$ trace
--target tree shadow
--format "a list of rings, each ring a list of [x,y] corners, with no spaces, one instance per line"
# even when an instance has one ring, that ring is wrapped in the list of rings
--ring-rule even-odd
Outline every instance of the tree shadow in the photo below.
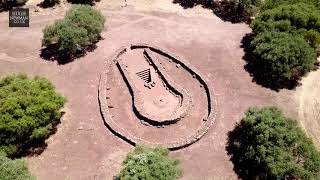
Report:
[[[257,163],[253,160],[250,158],[255,155],[254,154],[250,154],[250,150],[249,152],[250,147],[254,147],[253,143],[254,145],[255,140],[251,139],[250,138],[250,133],[252,132],[248,132],[247,129],[251,129],[246,127],[247,125],[241,121],[240,123],[237,123],[236,127],[231,131],[228,134],[228,136],[226,148],[227,153],[230,157],[230,159],[233,163],[234,167],[233,169],[238,176],[240,180],[241,179],[255,180],[265,176],[264,173],[263,167],[262,167]]]
[[[245,54],[243,58],[244,59],[246,63],[244,67],[245,70],[249,73],[252,78],[252,81],[266,88],[268,88],[275,91],[279,91],[281,89],[287,89],[291,90],[296,88],[296,87],[300,85],[299,80],[302,78],[297,77],[296,79],[292,80],[284,80],[275,75],[270,74],[270,71],[263,66],[258,64],[256,59],[253,54],[254,49],[250,45],[251,42],[254,38],[254,34],[250,33],[251,34],[246,34],[243,38],[241,42],[241,48],[245,49],[244,50]]]
[[[76,59],[84,56],[89,52],[93,52],[97,47],[96,43],[98,42],[98,41],[91,45],[88,45],[79,50],[74,54],[66,53],[60,51],[62,50],[59,50],[59,45],[57,44],[53,44],[49,45],[46,47],[41,49],[40,52],[40,57],[48,61],[58,61],[56,62],[60,65],[63,65],[74,61]],[[102,39],[100,36],[99,40]]]
[[[217,16],[224,21],[228,21],[232,23],[240,23],[242,22],[249,23],[251,22],[251,18],[240,13],[240,9],[232,2],[225,0],[220,1],[210,0],[173,0],[173,4],[178,4],[184,8],[185,9],[192,8],[195,6],[200,5],[204,8],[212,10],[213,13]]]
[[[0,2],[0,13],[3,12],[8,11],[12,9],[21,7],[26,3],[17,3],[14,1],[10,1],[6,2]]]
[[[41,155],[43,151],[45,151],[48,145],[47,146],[46,139],[48,138],[52,135],[54,135],[57,131],[57,126],[61,123],[61,119],[65,112],[61,112],[59,118],[52,120],[50,132],[44,139],[38,140],[31,140],[19,145],[19,147],[20,151],[16,154],[13,156],[10,157],[13,158],[19,158],[28,156],[31,157]]]

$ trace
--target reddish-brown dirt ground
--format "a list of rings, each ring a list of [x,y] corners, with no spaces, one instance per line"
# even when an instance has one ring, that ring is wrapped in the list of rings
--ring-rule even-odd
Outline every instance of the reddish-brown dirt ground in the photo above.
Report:
[[[215,123],[204,137],[196,143],[184,149],[172,152],[171,156],[180,160],[183,171],[183,179],[238,179],[233,170],[233,165],[230,161],[225,149],[227,134],[241,118],[245,110],[250,106],[278,105],[285,108],[287,114],[296,116],[296,111],[291,106],[295,104],[290,99],[292,92],[287,91],[275,92],[255,84],[243,67],[245,63],[242,58],[244,53],[240,43],[245,34],[250,32],[250,28],[245,24],[233,24],[222,21],[213,15],[205,16],[194,14],[189,16],[190,9],[185,11],[187,16],[183,15],[184,10],[163,12],[165,10],[144,11],[129,5],[123,8],[108,9],[98,4],[98,7],[107,18],[106,28],[102,35],[104,39],[97,44],[98,48],[85,56],[65,65],[59,65],[55,62],[45,61],[39,57],[42,35],[41,31],[46,25],[63,16],[64,8],[58,8],[50,11],[31,12],[31,23],[29,28],[8,28],[7,12],[0,13],[0,76],[16,72],[26,73],[31,76],[40,75],[50,79],[55,85],[58,91],[67,97],[68,101],[64,109],[65,113],[56,133],[47,140],[48,148],[40,155],[26,158],[33,174],[40,180],[56,180],[65,179],[72,180],[111,179],[119,170],[124,157],[133,147],[115,136],[105,127],[99,112],[97,92],[98,79],[104,64],[120,46],[140,42],[149,43],[170,51],[187,60],[207,77],[215,89],[218,100],[218,112]]]

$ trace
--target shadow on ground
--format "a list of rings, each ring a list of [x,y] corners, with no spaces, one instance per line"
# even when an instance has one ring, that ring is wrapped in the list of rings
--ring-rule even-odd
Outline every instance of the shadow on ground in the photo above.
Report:
[[[229,1],[225,0],[220,1],[208,0],[173,0],[173,4],[178,4],[184,8],[186,9],[191,8],[195,6],[200,5],[204,8],[212,10],[213,13],[217,16],[224,21],[228,21],[232,23],[242,23],[240,22],[250,23],[251,19],[247,16],[243,16],[237,12],[241,11],[235,6],[235,4]]]
[[[296,88],[299,84],[300,85],[299,81],[300,79],[298,78],[294,80],[288,81],[290,80],[282,80],[276,76],[270,76],[270,74],[266,68],[256,63],[257,62],[253,54],[253,50],[250,44],[254,37],[254,36],[251,32],[250,34],[246,34],[243,38],[241,44],[241,48],[243,48],[245,53],[244,57],[243,58],[246,62],[245,66],[244,67],[245,69],[250,75],[253,78],[252,81],[266,88],[268,88],[275,91],[279,91],[281,89],[287,89],[291,90]]]
[[[61,53],[60,49],[59,51],[59,46],[56,44],[51,44],[53,45],[48,45],[48,46],[40,50],[40,57],[48,61],[58,61],[56,62],[60,65],[63,65],[74,61],[76,59],[84,56],[89,52],[93,52],[97,47],[97,45],[95,44],[88,46],[84,47],[82,50],[78,50],[75,55],[65,53]]]

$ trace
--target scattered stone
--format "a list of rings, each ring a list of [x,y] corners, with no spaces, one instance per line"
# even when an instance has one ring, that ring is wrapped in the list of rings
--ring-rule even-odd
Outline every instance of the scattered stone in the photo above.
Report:
[[[196,78],[196,75],[194,74],[191,76],[194,78]]]
[[[39,12],[40,11],[38,7],[35,7],[34,13],[35,12]]]
[[[106,99],[110,99],[111,98],[107,96]]]
[[[107,86],[106,90],[110,90],[112,88],[108,87]]]
[[[200,84],[201,89],[203,87],[205,86],[202,84]]]
[[[176,64],[176,66],[178,69],[181,65],[180,64]]]
[[[207,121],[207,118],[203,118],[203,121]]]
[[[110,105],[108,105],[108,108],[114,108],[114,106]]]

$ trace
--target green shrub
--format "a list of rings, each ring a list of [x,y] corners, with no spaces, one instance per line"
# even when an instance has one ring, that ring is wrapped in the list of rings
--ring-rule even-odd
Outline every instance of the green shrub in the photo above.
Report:
[[[313,46],[319,52],[320,26],[320,11],[312,5],[308,5],[303,3],[299,3],[297,4],[280,6],[274,9],[264,11],[252,22],[251,26],[255,34],[266,32],[274,31],[279,32],[287,32],[304,36],[311,46]]]
[[[272,83],[279,84],[284,84],[287,82],[298,80],[302,76],[313,69],[315,67],[316,59],[316,54],[313,48],[300,36],[282,32],[266,32],[258,34],[250,44],[253,51],[253,58],[251,62],[255,67],[259,73],[259,77],[260,76]]]
[[[228,154],[231,155],[231,159],[234,163],[235,169],[239,176],[243,179],[303,179],[307,180],[320,178],[320,154],[316,149],[311,139],[307,137],[303,130],[299,127],[296,122],[284,116],[280,110],[274,107],[267,107],[265,108],[251,108],[245,113],[245,117],[236,126],[234,130],[229,133],[229,138],[227,148]]]
[[[27,166],[24,160],[19,159],[15,160],[12,160],[6,157],[2,154],[0,154],[0,179],[3,180],[35,180],[35,179],[31,174],[29,171]]]
[[[44,34],[42,42],[42,46],[47,46],[54,45],[58,46],[59,52],[63,54],[71,56],[77,53],[85,50],[86,46],[92,45],[99,40],[101,33],[104,27],[105,18],[101,14],[101,13],[95,10],[91,7],[87,5],[76,5],[66,13],[66,15],[64,19],[56,22],[52,25],[47,26],[43,31]]]
[[[72,25],[76,27],[84,28],[87,32],[87,36],[90,43],[94,42],[98,40],[100,36],[100,34],[104,28],[105,19],[100,12],[99,12],[95,10],[91,7],[86,5],[80,5],[76,6],[66,13],[65,20],[67,22]]]
[[[226,0],[229,1],[232,6],[233,12],[239,15],[237,16],[244,17],[249,17],[254,15],[258,12],[260,7],[262,4],[262,0]]]
[[[27,151],[29,147],[28,145],[42,141],[49,135],[52,129],[57,123],[61,116],[60,109],[64,106],[65,100],[61,95],[56,93],[53,85],[47,80],[43,78],[36,77],[33,79],[29,79],[24,75],[11,75],[0,79],[0,150],[11,156],[17,155],[21,152]]]
[[[143,180],[172,180],[176,179],[181,175],[181,171],[178,167],[178,161],[172,159],[168,156],[169,152],[167,149],[157,148],[150,148],[143,146],[137,146],[134,151],[128,154],[123,164],[123,168],[117,176],[117,179],[122,180],[138,179]]]
[[[318,0],[265,0],[263,5],[261,9],[263,10],[272,9],[277,7],[281,5],[292,5],[298,3],[304,3],[316,6],[316,7],[320,7],[320,1]]]

